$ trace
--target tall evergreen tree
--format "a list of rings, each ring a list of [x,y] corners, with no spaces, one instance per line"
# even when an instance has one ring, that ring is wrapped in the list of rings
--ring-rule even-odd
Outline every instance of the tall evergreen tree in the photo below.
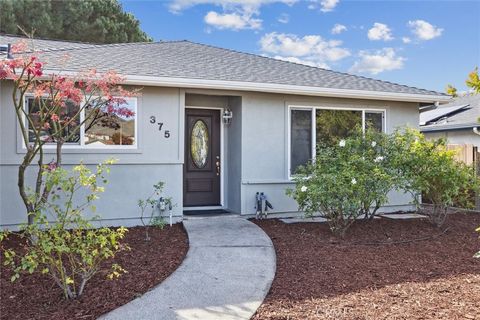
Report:
[[[0,0],[0,32],[11,34],[23,35],[22,29],[29,33],[34,32],[34,37],[100,43],[117,43],[153,41],[150,37],[140,29],[139,22],[132,14],[124,12],[120,3],[116,0],[74,0],[70,1],[54,0]]]

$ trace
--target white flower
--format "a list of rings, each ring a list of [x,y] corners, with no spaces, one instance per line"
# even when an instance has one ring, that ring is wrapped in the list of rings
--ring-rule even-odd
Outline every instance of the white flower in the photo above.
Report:
[[[306,186],[302,186],[300,190],[302,191],[300,192],[306,192],[308,188]]]
[[[384,157],[383,156],[379,156],[375,158],[374,161],[376,163],[380,162],[384,160]]]
[[[372,141],[371,144],[372,147],[374,147],[378,144],[374,141]]]
[[[339,146],[341,147],[345,147],[346,143],[346,141],[342,139],[341,141],[340,139]]]
[[[352,185],[354,185],[358,182],[357,181],[354,177],[351,181]]]

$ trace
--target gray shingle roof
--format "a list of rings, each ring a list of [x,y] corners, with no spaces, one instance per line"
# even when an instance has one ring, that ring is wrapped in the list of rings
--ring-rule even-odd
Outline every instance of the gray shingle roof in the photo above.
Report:
[[[178,41],[98,45],[82,43],[46,40],[34,40],[36,49],[45,50],[43,57],[47,59],[49,68],[55,69],[57,61],[68,52],[70,59],[67,68],[72,71],[84,70],[90,68],[95,68],[100,71],[114,70],[123,75],[151,76],[162,77],[192,79],[232,81],[288,85],[312,87],[398,93],[439,96],[444,94],[433,91],[333,71],[274,59],[186,41]],[[0,35],[0,44],[10,43],[18,41],[18,37]]]
[[[423,112],[422,115],[426,114],[428,118],[428,113],[435,113],[437,114],[443,110],[448,111],[455,107],[459,107],[458,111],[439,119],[435,122],[428,123],[420,127],[422,131],[434,131],[453,130],[457,129],[479,127],[480,125],[477,121],[480,117],[480,95],[474,95],[472,96],[467,96],[458,98],[447,104],[442,105],[435,109]],[[466,107],[459,108],[464,105]]]

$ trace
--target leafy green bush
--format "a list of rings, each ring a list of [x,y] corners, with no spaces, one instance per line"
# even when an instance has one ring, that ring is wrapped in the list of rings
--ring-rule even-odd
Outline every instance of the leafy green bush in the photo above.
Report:
[[[380,207],[388,201],[387,193],[394,187],[394,180],[387,156],[385,152],[388,139],[386,135],[373,132],[367,132],[364,137],[360,131],[356,134],[332,146],[323,146],[319,148],[315,160],[303,167],[300,167],[293,179],[296,184],[295,189],[286,191],[298,202],[300,210],[304,210],[307,216],[319,213],[326,217],[333,233],[342,237],[348,228],[361,215],[366,219],[371,219]]]
[[[105,267],[105,262],[115,256],[120,251],[129,248],[121,242],[128,230],[122,227],[117,229],[103,228],[94,228],[92,219],[85,218],[83,213],[87,209],[96,210],[92,203],[104,189],[99,183],[108,183],[104,175],[110,171],[108,165],[114,161],[108,161],[97,166],[95,173],[82,164],[75,166],[71,172],[59,167],[44,170],[45,180],[53,192],[50,200],[38,211],[34,213],[33,223],[22,227],[22,232],[18,234],[22,238],[23,248],[17,251],[10,249],[4,251],[4,264],[9,266],[13,271],[12,281],[17,280],[22,273],[40,272],[49,275],[57,286],[61,288],[66,299],[71,299],[81,296],[84,291],[86,283],[99,271]],[[125,271],[118,264],[111,264],[111,271],[107,277],[111,279],[118,277]],[[77,201],[82,204],[76,206]],[[84,198],[78,194],[84,194]]]
[[[480,184],[473,168],[455,160],[455,150],[447,150],[445,140],[441,139],[435,140],[426,139],[418,130],[408,129],[404,131],[396,131],[391,138],[392,142],[389,146],[392,157],[391,162],[396,171],[397,183],[399,187],[413,194],[418,204],[422,194],[432,202],[433,210],[425,211],[431,222],[438,226],[442,226],[447,216],[448,207],[456,203],[464,207],[470,206],[471,192],[477,191]]]

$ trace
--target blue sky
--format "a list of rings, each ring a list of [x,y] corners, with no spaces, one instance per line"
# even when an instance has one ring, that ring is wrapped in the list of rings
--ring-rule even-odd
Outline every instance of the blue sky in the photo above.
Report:
[[[447,83],[451,83],[460,90],[466,90],[464,80],[473,68],[480,65],[480,1],[357,1],[335,0],[165,0],[161,1],[121,0],[124,10],[132,13],[140,20],[142,29],[156,40],[188,40],[251,53],[322,67],[434,90],[443,91]]]

